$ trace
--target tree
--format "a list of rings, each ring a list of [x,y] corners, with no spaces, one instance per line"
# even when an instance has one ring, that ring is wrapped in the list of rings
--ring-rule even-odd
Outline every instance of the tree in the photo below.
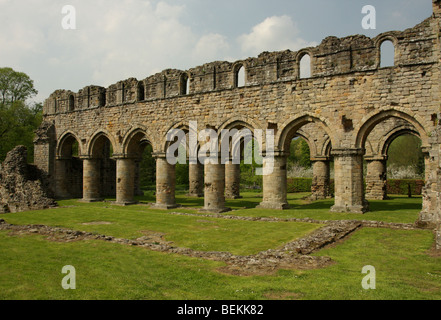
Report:
[[[0,161],[3,161],[6,156],[6,153],[13,149],[16,145],[25,145],[28,149],[28,161],[33,162],[33,145],[34,131],[40,125],[42,118],[42,104],[35,104],[30,107],[26,104],[26,100],[37,94],[37,90],[33,86],[33,81],[25,73],[17,72],[10,68],[0,68]]]
[[[1,98],[0,103],[3,105],[8,105],[12,104],[17,101],[21,101],[24,102],[35,95],[39,92],[34,88],[33,80],[26,74],[22,72],[17,72],[10,68],[0,68],[0,94]]]

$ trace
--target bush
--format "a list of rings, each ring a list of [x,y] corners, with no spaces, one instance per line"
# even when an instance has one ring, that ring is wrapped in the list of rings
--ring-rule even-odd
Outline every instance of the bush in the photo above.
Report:
[[[425,180],[405,179],[407,180],[401,179],[403,180],[395,179],[389,179],[387,182],[387,194],[391,194],[408,195],[409,191],[409,186],[410,188],[411,195],[420,195],[422,194],[422,190],[425,184]]]

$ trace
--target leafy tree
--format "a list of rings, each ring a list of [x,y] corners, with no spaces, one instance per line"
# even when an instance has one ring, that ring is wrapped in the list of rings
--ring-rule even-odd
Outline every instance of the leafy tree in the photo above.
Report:
[[[424,156],[421,149],[422,142],[420,138],[410,135],[404,135],[395,139],[391,144],[388,151],[388,166],[393,165],[397,167],[414,167],[419,175],[423,175],[425,170],[424,165]]]
[[[34,130],[40,125],[42,118],[42,104],[35,104],[30,107],[26,104],[26,100],[37,94],[37,90],[33,86],[33,81],[25,73],[17,72],[10,68],[0,68],[0,161],[3,161],[9,151],[18,145],[25,145],[28,149],[28,161],[33,162],[33,146]]]
[[[38,92],[34,87],[33,81],[26,73],[14,71],[12,68],[0,68],[0,95],[1,99],[0,103],[3,105],[10,105],[15,102],[20,101],[24,102],[30,98],[36,95]]]
[[[296,163],[301,166],[307,168],[311,167],[310,155],[310,151],[308,143],[303,139],[301,138],[296,138],[292,140],[290,147],[290,154],[288,158],[288,166],[289,168],[294,164]]]

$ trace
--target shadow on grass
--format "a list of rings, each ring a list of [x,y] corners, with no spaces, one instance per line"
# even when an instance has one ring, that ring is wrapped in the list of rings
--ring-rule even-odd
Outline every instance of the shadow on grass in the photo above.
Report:
[[[386,200],[373,200],[369,201],[370,212],[394,211],[409,210],[421,210],[422,206],[421,201],[421,197],[417,197],[410,198],[403,196],[391,196]],[[312,201],[308,200],[308,193],[302,193],[300,194],[288,194],[288,201],[290,205],[290,210],[314,210],[325,211],[330,210],[334,203],[334,198],[324,200]],[[262,202],[262,193],[246,192],[242,192],[243,198],[234,200],[226,199],[226,206],[235,209],[254,209]],[[176,202],[185,208],[204,208],[204,198],[188,197],[185,189],[176,191]],[[140,203],[148,204],[157,202],[154,190],[146,189],[143,196],[136,196],[135,199]]]

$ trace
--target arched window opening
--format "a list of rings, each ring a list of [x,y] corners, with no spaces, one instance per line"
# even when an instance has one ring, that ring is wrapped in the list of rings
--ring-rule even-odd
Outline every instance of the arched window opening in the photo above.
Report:
[[[237,88],[244,87],[245,85],[245,69],[243,65],[237,70],[237,71],[235,75],[235,83]]]
[[[71,95],[69,96],[68,109],[70,111],[74,111],[75,109],[75,100],[73,95]]]
[[[188,75],[184,73],[184,74],[181,75],[180,86],[181,95],[185,95],[189,94],[190,90],[190,80]]]
[[[382,42],[380,49],[380,66],[381,68],[386,67],[391,67],[395,66],[395,48],[393,42],[389,40],[386,40]]]
[[[139,82],[138,85],[138,101],[142,101],[145,100],[145,90],[143,82]]]
[[[300,79],[312,77],[311,76],[311,57],[308,55],[310,54],[306,54],[301,58],[299,66],[300,72]]]

